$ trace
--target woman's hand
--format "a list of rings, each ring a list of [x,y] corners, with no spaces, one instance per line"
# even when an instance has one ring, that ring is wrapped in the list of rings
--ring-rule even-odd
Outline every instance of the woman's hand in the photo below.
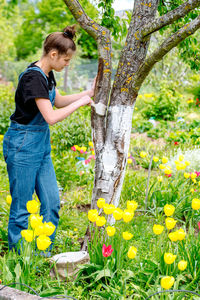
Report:
[[[81,106],[88,105],[94,105],[94,103],[92,99],[87,95],[83,96],[80,100],[81,102]]]
[[[95,88],[97,76],[96,76],[93,81],[91,90],[88,91],[88,93],[89,97],[93,97],[94,95]]]

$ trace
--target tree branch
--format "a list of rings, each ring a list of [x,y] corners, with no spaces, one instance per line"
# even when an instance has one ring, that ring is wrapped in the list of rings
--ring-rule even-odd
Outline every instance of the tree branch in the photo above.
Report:
[[[161,17],[156,19],[145,26],[143,28],[141,33],[142,37],[145,37],[152,33],[157,31],[162,28],[172,23],[188,14],[190,11],[200,6],[200,0],[188,0],[188,1],[184,3],[175,9],[162,16]]]
[[[164,41],[144,62],[141,66],[138,73],[134,79],[135,79],[132,86],[133,89],[139,89],[141,85],[155,64],[157,62],[161,60],[171,49],[175,47],[182,41],[186,38],[191,35],[200,28],[200,16],[199,16],[189,23],[185,25],[179,30]]]
[[[102,26],[93,21],[85,12],[80,4],[78,0],[63,0],[73,15],[76,20],[85,31],[90,35],[97,41],[99,56],[98,67],[98,71],[94,96],[95,106],[92,110],[92,122],[93,134],[94,146],[98,141],[98,145],[97,150],[103,147],[105,135],[105,115],[99,114],[99,111],[104,111],[108,104],[111,84],[111,52],[112,48],[110,35],[110,31]]]

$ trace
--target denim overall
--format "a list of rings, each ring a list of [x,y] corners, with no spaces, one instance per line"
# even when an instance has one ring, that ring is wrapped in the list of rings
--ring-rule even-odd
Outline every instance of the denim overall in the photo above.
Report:
[[[40,215],[43,215],[43,221],[49,222],[50,221],[57,227],[59,219],[60,202],[58,189],[55,172],[53,166],[50,154],[51,150],[50,139],[50,133],[49,126],[39,111],[32,121],[25,125],[12,121],[10,126],[4,137],[3,146],[3,152],[5,160],[7,164],[7,169],[9,177],[10,191],[12,198],[8,228],[8,237],[9,249],[16,248],[17,243],[21,237],[21,230],[28,228],[28,219],[29,213],[27,212],[26,203],[30,200],[32,200],[32,196],[35,190],[41,203],[40,210]],[[30,67],[20,74],[19,81],[23,75],[31,70],[35,70],[41,73],[45,77],[48,85],[48,81],[42,70],[36,67]],[[55,88],[53,87],[49,92],[49,97],[53,107],[55,100]],[[53,241],[55,236],[55,231],[50,239]]]

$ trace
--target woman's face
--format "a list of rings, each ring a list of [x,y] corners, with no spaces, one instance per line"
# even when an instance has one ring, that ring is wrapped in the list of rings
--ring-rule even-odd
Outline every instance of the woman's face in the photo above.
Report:
[[[68,50],[68,51],[67,55],[63,54],[64,55],[60,55],[56,52],[52,57],[51,55],[52,59],[52,69],[58,72],[62,71],[64,68],[65,67],[69,65],[70,64],[70,60],[71,60],[75,52],[71,50]]]

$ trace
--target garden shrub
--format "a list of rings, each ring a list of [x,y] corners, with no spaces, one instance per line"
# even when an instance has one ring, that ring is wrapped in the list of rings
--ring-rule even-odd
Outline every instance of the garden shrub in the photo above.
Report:
[[[14,91],[12,83],[8,83],[10,84],[0,84],[0,134],[5,134],[9,126],[10,122],[10,117],[11,115],[14,111]]]
[[[88,107],[83,107],[85,108],[80,108],[80,109],[69,116],[64,120],[61,122],[51,127],[51,129],[52,143],[57,146],[57,151],[61,151],[61,152],[68,149],[74,145],[85,146],[87,146],[89,141],[91,140],[91,133],[90,114],[90,110],[92,110]]]
[[[142,120],[140,123],[140,121],[136,123],[135,124],[134,128],[133,128],[132,132],[136,132],[143,133],[147,131],[148,131],[153,128],[153,125],[148,121]]]
[[[174,120],[175,116],[178,111],[178,109],[180,101],[179,97],[175,90],[173,88],[171,89],[167,87],[162,86],[159,94],[155,96],[153,95],[150,101],[148,101],[146,107],[144,108],[142,113],[144,117],[148,119],[152,117],[157,120],[162,120],[160,119],[166,120],[170,120],[170,121]]]
[[[198,74],[193,74],[193,75],[189,77],[190,83],[187,89],[188,92],[193,94],[194,98],[196,102],[195,104],[198,105],[200,104],[199,102],[200,96],[200,75]]]

